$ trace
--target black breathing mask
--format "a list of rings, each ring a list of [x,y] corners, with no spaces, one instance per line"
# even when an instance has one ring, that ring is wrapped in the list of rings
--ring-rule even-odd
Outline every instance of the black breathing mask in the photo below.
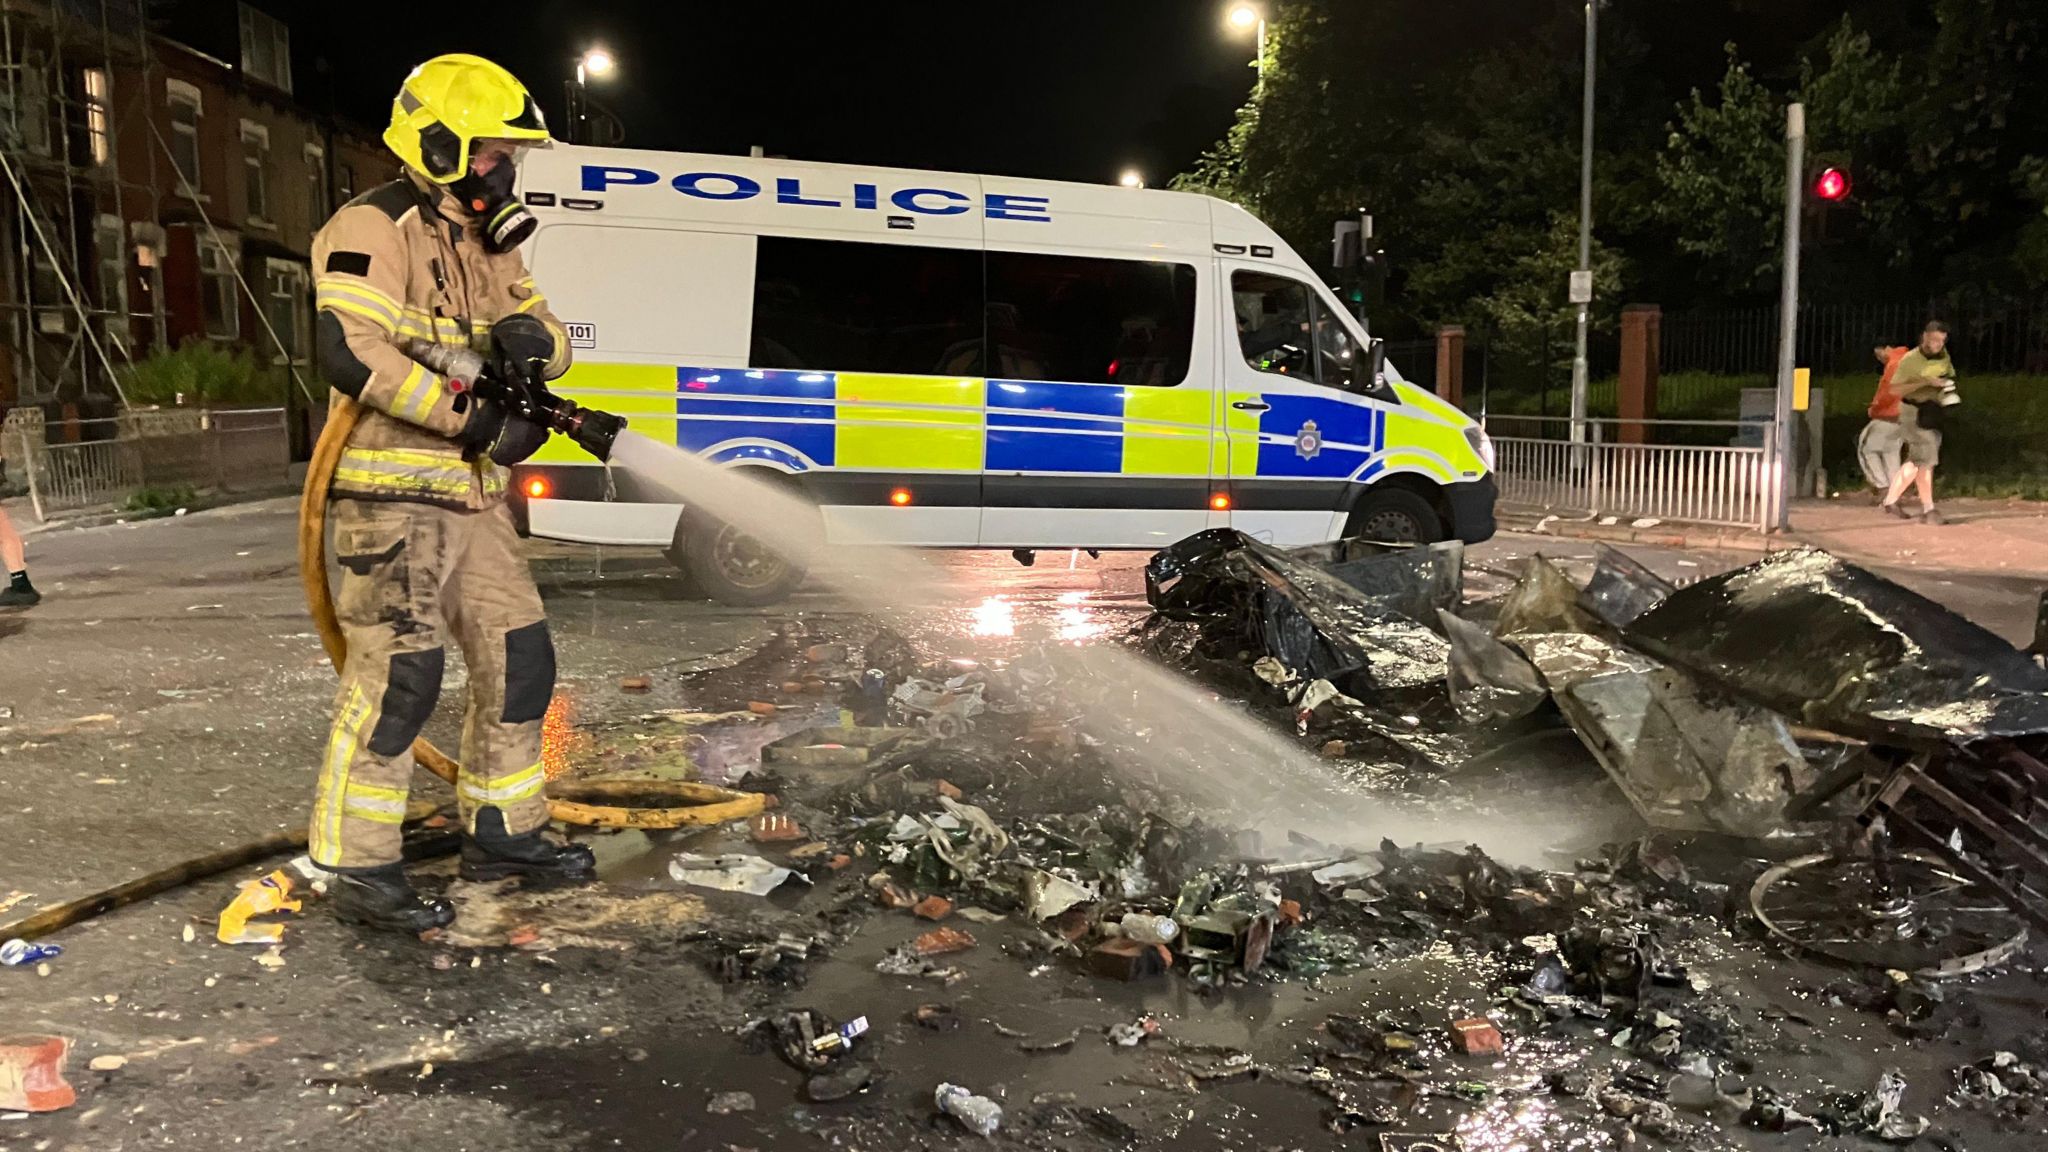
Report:
[[[504,253],[517,248],[537,227],[537,220],[514,193],[516,169],[510,159],[501,159],[488,174],[479,175],[472,171],[451,183],[450,190],[477,219],[486,248],[493,253]]]

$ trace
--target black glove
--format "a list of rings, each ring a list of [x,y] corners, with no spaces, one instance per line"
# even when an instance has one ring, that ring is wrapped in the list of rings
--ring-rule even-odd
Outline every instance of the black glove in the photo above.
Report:
[[[554,336],[540,320],[528,314],[513,314],[500,319],[492,326],[491,333],[495,354],[509,383],[512,378],[538,381],[557,350]]]
[[[469,417],[459,439],[464,448],[464,458],[471,461],[484,454],[500,466],[510,466],[525,461],[544,444],[552,432],[547,426],[508,411],[503,403],[485,396],[476,396],[470,407]]]

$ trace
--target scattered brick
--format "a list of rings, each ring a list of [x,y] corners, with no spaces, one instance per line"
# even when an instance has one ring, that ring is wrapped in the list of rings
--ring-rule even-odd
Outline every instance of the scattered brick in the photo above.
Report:
[[[77,1101],[75,1091],[63,1078],[62,1069],[70,1043],[63,1037],[31,1034],[0,1038],[0,1111],[50,1112],[69,1107]]]
[[[1449,1027],[1455,1048],[1468,1055],[1501,1055],[1504,1051],[1503,1038],[1495,1025],[1487,1018],[1471,1018],[1453,1021]]]
[[[919,957],[929,957],[954,953],[971,949],[977,946],[977,941],[971,934],[949,927],[941,927],[918,937],[911,946]]]

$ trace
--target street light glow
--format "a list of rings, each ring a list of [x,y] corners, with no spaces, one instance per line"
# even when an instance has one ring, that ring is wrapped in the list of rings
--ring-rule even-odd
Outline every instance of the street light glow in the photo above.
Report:
[[[1122,174],[1119,182],[1123,187],[1132,188],[1144,188],[1144,182],[1141,174],[1135,169],[1126,169]]]
[[[1228,21],[1234,27],[1240,30],[1248,30],[1253,28],[1261,21],[1261,15],[1255,7],[1249,4],[1239,4],[1231,8],[1228,14]]]
[[[616,60],[605,48],[592,48],[584,54],[580,62],[581,69],[591,77],[603,78],[612,74],[616,67]]]

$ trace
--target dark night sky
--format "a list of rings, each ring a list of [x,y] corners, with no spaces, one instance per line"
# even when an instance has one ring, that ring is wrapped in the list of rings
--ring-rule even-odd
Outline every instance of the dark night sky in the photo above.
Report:
[[[396,87],[411,64],[445,51],[470,51],[495,59],[524,79],[555,127],[562,117],[563,83],[584,46],[601,42],[620,59],[619,76],[592,92],[622,115],[628,147],[744,153],[752,143],[794,158],[1111,182],[1129,165],[1161,184],[1222,134],[1250,89],[1252,45],[1224,28],[1221,0],[1061,0],[1032,4],[704,3],[687,0],[550,0],[483,6],[358,1],[346,4],[258,1],[292,26],[298,98],[381,129]],[[226,0],[176,0],[168,6],[167,32],[231,60],[237,56],[230,14],[225,43],[203,27]]]

